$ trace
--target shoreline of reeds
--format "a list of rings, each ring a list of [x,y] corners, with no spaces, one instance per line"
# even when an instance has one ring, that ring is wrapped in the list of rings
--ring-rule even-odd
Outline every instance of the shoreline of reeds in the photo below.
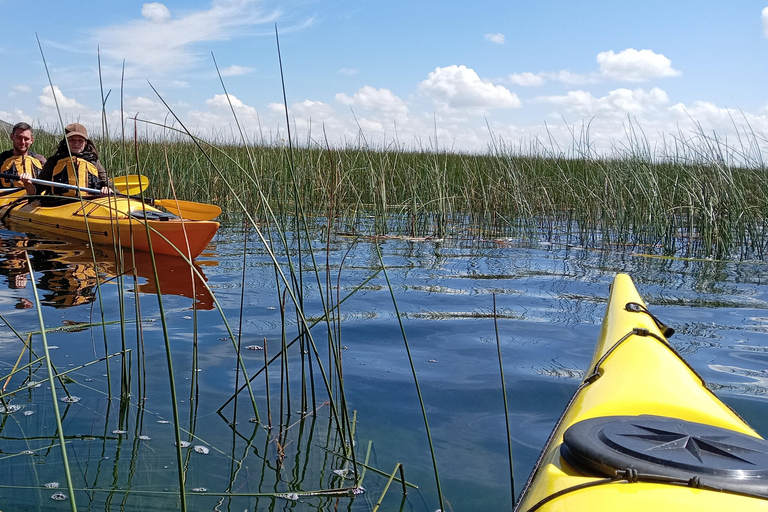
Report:
[[[469,237],[491,240],[509,238],[576,244],[589,247],[621,246],[662,255],[724,259],[763,259],[768,250],[768,199],[762,191],[768,188],[768,175],[761,157],[761,145],[756,134],[736,148],[703,133],[652,154],[643,141],[600,157],[588,148],[572,150],[568,155],[539,147],[526,153],[497,144],[481,155],[383,147],[354,146],[337,148],[308,144],[290,149],[278,144],[241,144],[186,139],[171,132],[167,138],[120,140],[94,137],[103,163],[111,174],[144,174],[150,178],[150,195],[214,203],[224,208],[224,219],[242,219],[245,210],[261,222],[265,202],[279,219],[295,216],[298,196],[304,217],[333,221],[335,230],[365,236],[401,236],[419,238]],[[45,155],[52,153],[59,139],[41,131],[33,149]],[[140,154],[140,163],[126,163],[125,154]]]

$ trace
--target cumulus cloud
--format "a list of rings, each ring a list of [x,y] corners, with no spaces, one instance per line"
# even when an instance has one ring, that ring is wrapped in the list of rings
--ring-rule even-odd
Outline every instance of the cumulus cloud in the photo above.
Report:
[[[308,99],[303,101],[292,104],[289,109],[289,114],[296,119],[312,119],[320,121],[331,119],[335,114],[334,109],[329,105],[323,102]]]
[[[404,101],[387,89],[379,89],[369,86],[364,86],[356,92],[351,97],[343,93],[339,93],[335,95],[336,101],[346,105],[358,106],[368,110],[373,110],[385,113],[404,114],[408,114],[408,108]]]
[[[233,108],[238,116],[244,115],[247,116],[257,116],[257,108],[247,105],[235,96],[231,94],[218,94],[211,98],[206,100],[206,104],[214,111],[219,111],[224,110],[229,111]]]
[[[487,33],[489,34],[485,34],[485,40],[496,44],[504,44],[505,42],[505,35],[502,33]]]
[[[170,19],[170,10],[163,4],[155,2],[151,3],[145,3],[142,7],[141,13],[144,18],[154,22],[162,22]]]
[[[157,74],[166,74],[185,69],[197,62],[200,57],[196,51],[196,43],[227,40],[244,35],[251,27],[276,20],[277,12],[266,13],[259,10],[262,3],[258,0],[213,0],[209,9],[189,12],[175,19],[165,5],[158,3],[143,4],[142,19],[132,20],[124,24],[99,28],[94,31],[91,38],[94,49],[98,44],[102,55],[120,61],[124,59],[128,63],[141,68],[145,68]]]
[[[590,92],[581,90],[568,92],[565,96],[544,96],[535,99],[538,101],[563,107],[566,111],[586,118],[598,115],[617,115],[623,117],[629,115],[639,115],[649,111],[653,111],[669,102],[666,92],[658,88],[654,88],[649,91],[638,89],[632,90],[621,88],[609,92],[605,97],[594,97]]]
[[[768,7],[765,7],[762,11],[762,15],[763,33],[765,37],[768,37]]]
[[[544,85],[545,81],[544,77],[540,74],[536,74],[529,72],[524,72],[522,73],[509,75],[508,80],[509,81],[514,84],[526,87],[533,86],[539,86]]]
[[[14,109],[13,112],[4,111],[0,111],[0,119],[6,120],[14,124],[17,122],[26,122],[34,127],[34,120],[31,116],[27,115],[20,109]]]
[[[54,109],[58,106],[62,111],[78,111],[87,110],[87,107],[79,103],[74,99],[66,97],[61,91],[58,86],[53,86],[52,89],[50,85],[43,88],[43,94],[39,96],[40,105],[45,108],[49,108]]]
[[[630,81],[643,81],[659,77],[679,76],[681,72],[673,69],[670,59],[649,49],[637,50],[630,48],[614,54],[613,50],[599,53],[597,59],[601,74],[607,78]]]
[[[447,67],[437,67],[419,86],[419,90],[430,98],[441,108],[451,110],[462,110],[473,113],[480,113],[495,109],[517,108],[522,105],[517,95],[500,85],[495,85],[488,81],[480,79],[475,71],[463,65],[452,65]]]

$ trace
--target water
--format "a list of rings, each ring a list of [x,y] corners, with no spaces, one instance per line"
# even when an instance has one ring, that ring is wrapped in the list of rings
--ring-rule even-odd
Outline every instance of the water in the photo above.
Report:
[[[486,242],[385,240],[380,245],[423,397],[447,510],[505,510],[511,507],[506,434],[494,321],[494,296],[510,411],[516,492],[520,489],[552,427],[579,382],[590,359],[604,311],[610,281],[617,272],[629,272],[654,313],[678,330],[671,341],[719,395],[763,435],[768,435],[768,312],[768,269],[763,263],[696,261],[548,245],[530,247]],[[281,404],[281,359],[268,367],[273,430],[268,430],[265,374],[255,376],[252,388],[263,425],[249,421],[255,414],[246,391],[221,411],[238,381],[233,343],[211,296],[173,259],[160,262],[160,285],[175,378],[185,474],[188,507],[193,510],[371,510],[383,493],[390,473],[402,462],[406,481],[415,485],[404,499],[396,481],[387,491],[381,510],[435,511],[438,507],[434,472],[421,409],[398,317],[373,243],[340,236],[315,250],[324,294],[319,294],[315,272],[303,272],[304,308],[310,323],[322,315],[327,275],[342,297],[340,332],[345,397],[354,416],[357,461],[369,458],[361,495],[336,497],[309,495],[305,492],[351,486],[343,453],[318,366],[314,366],[317,415],[300,418],[301,355],[296,343],[288,350],[289,405]],[[30,254],[46,327],[68,328],[47,334],[52,360],[59,372],[70,370],[65,386],[78,401],[58,402],[78,507],[93,510],[167,510],[179,508],[177,458],[164,334],[150,261],[137,256],[138,278],[119,279],[112,252],[96,252],[102,284],[97,288],[91,253],[84,245],[57,242],[0,230],[0,314],[22,336],[39,329],[31,284],[22,255]],[[68,495],[46,368],[38,362],[8,380],[6,392],[20,388],[8,404],[21,410],[0,415],[0,501],[14,510],[68,510],[70,502],[51,499],[56,492]],[[274,269],[265,250],[251,238],[243,274],[243,235],[240,228],[223,228],[196,267],[213,291],[234,333],[242,331],[242,346],[265,348],[270,358],[281,350],[283,326],[289,343],[297,331],[296,311],[277,289]],[[110,360],[113,399],[109,400],[105,362],[80,367],[122,349],[122,331],[131,354],[131,399],[120,402],[121,358]],[[3,375],[31,360],[9,327],[0,325],[0,360]],[[333,374],[328,363],[327,324],[320,322],[312,331],[326,374]],[[249,376],[263,367],[264,350],[241,351]],[[140,372],[135,316],[138,297],[146,368]],[[120,296],[128,323],[85,328],[77,324],[120,319]],[[42,341],[36,334],[32,348],[42,356]],[[280,308],[283,299],[288,305],[283,319]],[[338,400],[338,380],[330,383]],[[57,384],[57,398],[67,397]],[[286,272],[285,255],[277,256]]]

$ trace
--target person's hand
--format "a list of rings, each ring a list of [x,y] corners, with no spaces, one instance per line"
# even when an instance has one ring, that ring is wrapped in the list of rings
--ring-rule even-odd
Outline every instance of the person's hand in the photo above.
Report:
[[[15,276],[15,287],[18,288],[25,288],[27,284],[28,278],[28,274],[20,274]]]
[[[36,186],[32,183],[33,175],[29,173],[23,173],[19,176],[19,180],[23,183],[22,184],[28,194],[32,195],[36,194]]]
[[[106,195],[114,195],[114,191],[109,187],[107,186],[105,186],[101,188],[101,194]]]

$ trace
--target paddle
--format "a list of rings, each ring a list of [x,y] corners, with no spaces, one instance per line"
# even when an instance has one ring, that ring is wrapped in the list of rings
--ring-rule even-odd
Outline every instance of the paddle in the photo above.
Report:
[[[161,206],[166,209],[179,216],[192,220],[211,220],[221,214],[221,208],[217,206],[213,205],[180,200],[168,199],[154,199],[152,204]],[[143,175],[129,175],[125,177],[118,177],[113,180],[115,187],[121,192],[130,195],[134,195],[139,193],[147,188],[149,184],[149,178]],[[122,187],[134,187],[127,189],[141,188],[137,191],[125,192]]]
[[[127,195],[136,195],[147,189],[150,180],[145,176],[141,175],[128,175],[126,176],[119,176],[114,178],[113,181],[114,188],[120,192]]]
[[[161,206],[181,217],[191,220],[211,220],[220,214],[221,210],[218,206],[202,203],[169,199],[161,199],[143,198],[148,204]],[[79,190],[83,192],[95,195],[103,195],[99,189],[95,189],[37,179],[31,179],[31,183],[73,190]],[[18,176],[12,174],[0,173],[0,177],[4,177],[18,180]],[[137,196],[118,194],[133,199],[141,201],[142,198]]]

